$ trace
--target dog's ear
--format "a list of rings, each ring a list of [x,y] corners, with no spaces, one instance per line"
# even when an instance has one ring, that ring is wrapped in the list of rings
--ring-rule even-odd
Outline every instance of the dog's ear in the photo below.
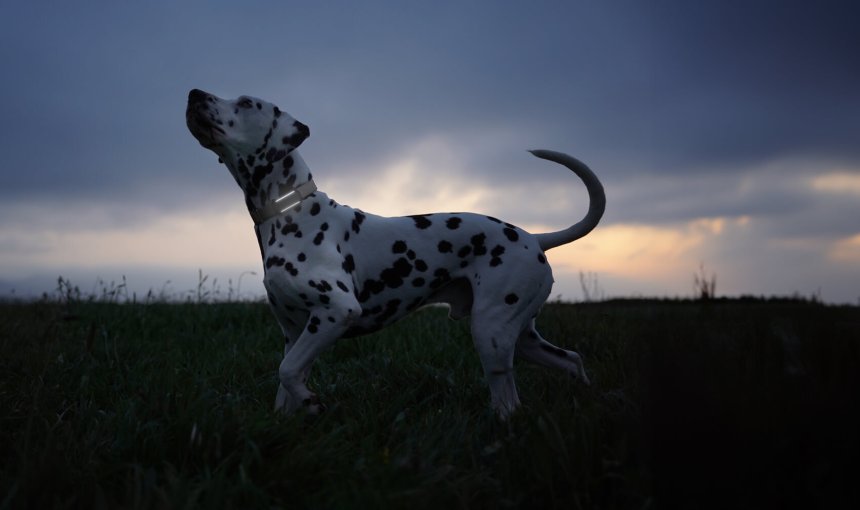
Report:
[[[301,145],[302,142],[309,137],[309,127],[306,125],[298,121],[294,121],[292,126],[295,130],[293,134],[284,137],[282,141],[288,147],[287,151],[289,152]]]

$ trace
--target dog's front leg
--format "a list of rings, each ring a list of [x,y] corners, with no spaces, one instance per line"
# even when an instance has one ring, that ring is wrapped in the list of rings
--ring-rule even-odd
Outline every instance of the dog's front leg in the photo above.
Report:
[[[284,412],[290,413],[299,408],[305,408],[309,414],[317,414],[325,409],[317,396],[307,388],[306,379],[311,365],[323,350],[330,346],[347,331],[355,317],[360,314],[358,302],[350,302],[343,306],[332,306],[311,310],[307,323],[304,329],[290,349],[285,349],[285,355],[279,367],[280,386],[276,403],[282,403]]]
[[[287,412],[294,407],[289,401],[289,393],[285,387],[279,382],[274,407],[275,411],[283,411]],[[285,358],[300,335],[302,330],[297,328],[284,329],[285,344],[284,349],[284,358]],[[303,379],[306,380],[309,374],[311,366],[308,366],[303,374]]]

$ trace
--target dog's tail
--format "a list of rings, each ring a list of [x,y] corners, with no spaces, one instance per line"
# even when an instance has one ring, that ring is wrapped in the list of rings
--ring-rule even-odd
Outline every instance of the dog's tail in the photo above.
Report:
[[[584,236],[596,227],[605,210],[606,199],[603,186],[590,168],[580,161],[564,153],[546,150],[532,150],[531,153],[536,156],[565,166],[575,173],[584,183],[588,192],[590,201],[588,211],[582,220],[568,228],[560,231],[547,233],[535,234],[541,249],[545,251],[558,246],[569,243]]]

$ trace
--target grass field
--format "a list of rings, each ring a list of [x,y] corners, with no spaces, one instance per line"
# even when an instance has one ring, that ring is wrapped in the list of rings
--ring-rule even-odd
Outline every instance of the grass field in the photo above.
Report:
[[[310,382],[330,409],[322,417],[278,416],[271,411],[282,339],[266,305],[258,303],[121,304],[69,299],[22,304],[0,304],[0,508],[505,508],[782,508],[805,505],[809,508],[860,508],[860,398],[860,309],[791,301],[613,301],[600,304],[547,304],[538,326],[553,343],[580,351],[594,385],[584,388],[557,372],[517,363],[517,381],[524,406],[508,425],[499,423],[488,410],[488,394],[464,321],[453,323],[442,309],[425,309],[379,334],[338,343],[317,362]]]

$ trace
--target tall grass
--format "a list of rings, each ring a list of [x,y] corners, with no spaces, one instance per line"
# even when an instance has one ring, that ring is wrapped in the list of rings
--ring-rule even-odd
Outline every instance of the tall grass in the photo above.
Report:
[[[317,361],[310,382],[330,409],[322,417],[276,415],[272,410],[282,340],[267,307],[260,303],[122,303],[83,299],[72,291],[63,300],[0,304],[0,491],[3,508],[181,508],[192,507],[229,508],[489,508],[510,507],[585,508],[706,507],[719,501],[758,506],[770,501],[844,504],[859,496],[851,483],[857,475],[860,315],[857,308],[820,306],[799,302],[672,302],[638,301],[547,305],[538,322],[544,337],[583,354],[593,385],[587,389],[554,372],[518,363],[517,380],[524,406],[507,425],[498,422],[488,409],[488,394],[465,322],[447,321],[444,310],[426,309],[373,336],[341,341]]]

